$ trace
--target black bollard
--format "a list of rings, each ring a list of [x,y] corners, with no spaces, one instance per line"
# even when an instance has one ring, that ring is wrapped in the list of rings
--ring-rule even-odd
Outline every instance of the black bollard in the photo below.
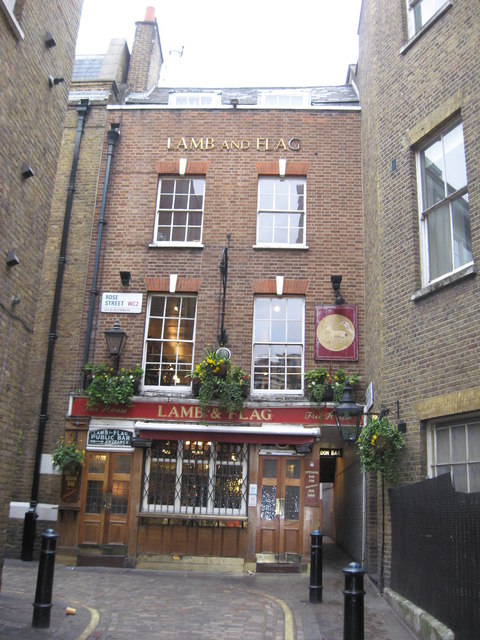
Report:
[[[309,597],[310,603],[322,603],[322,593],[323,589],[322,580],[322,546],[323,534],[317,529],[311,533],[311,559],[310,574]]]
[[[364,600],[363,577],[366,571],[359,563],[353,562],[343,569],[345,576],[344,603],[344,640],[364,640]]]
[[[50,616],[52,604],[52,596],[54,572],[56,548],[56,541],[59,535],[52,529],[47,529],[41,535],[42,539],[39,565],[35,598],[33,605],[34,609],[32,621],[32,627],[41,628],[49,628],[50,624]]]

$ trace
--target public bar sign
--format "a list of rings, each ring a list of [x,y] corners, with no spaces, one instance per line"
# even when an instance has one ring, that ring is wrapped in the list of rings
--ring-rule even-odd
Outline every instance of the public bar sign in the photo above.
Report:
[[[305,497],[304,502],[305,506],[318,506],[319,502],[319,461],[317,460],[306,461],[304,476],[304,481]]]
[[[315,360],[358,360],[357,311],[356,306],[346,305],[320,305],[315,307],[315,351],[314,356]]]
[[[133,434],[132,430],[107,428],[91,429],[88,434],[87,447],[90,448],[108,448],[123,449],[132,447]]]
[[[101,312],[106,313],[141,313],[142,309],[143,294],[139,293],[106,292],[102,294],[101,308]]]

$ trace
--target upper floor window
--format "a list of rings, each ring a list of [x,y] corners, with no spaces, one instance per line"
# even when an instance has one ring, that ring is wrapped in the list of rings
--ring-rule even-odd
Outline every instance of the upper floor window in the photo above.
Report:
[[[446,0],[407,0],[408,20],[408,33],[410,38],[420,31],[429,20],[446,4]]]
[[[254,314],[253,351],[253,389],[260,391],[289,392],[301,392],[302,388],[303,357],[304,349],[304,299],[297,297],[260,297],[255,299]]]
[[[431,474],[435,477],[445,473],[450,473],[455,490],[465,492],[480,492],[480,424],[479,420],[466,421],[434,425],[430,432],[429,451]]]
[[[144,351],[144,387],[157,387],[166,386],[170,387],[190,385],[191,381],[189,376],[193,368],[193,359],[196,313],[196,296],[160,295],[155,294],[149,298],[147,312],[147,324]]]
[[[306,180],[302,178],[275,178],[265,177],[259,179],[258,190],[257,239],[257,244],[268,245],[305,245]]]
[[[419,200],[422,253],[422,273],[424,286],[459,269],[472,261],[472,254],[466,166],[464,149],[463,128],[461,123],[440,133],[417,153],[418,164]]]
[[[187,108],[210,107],[219,106],[221,103],[221,98],[220,94],[212,93],[180,93],[171,93],[169,96],[169,106],[182,107]]]
[[[159,180],[155,226],[154,243],[201,243],[204,204],[205,178],[186,178],[164,177]]]
[[[275,91],[262,91],[260,95],[261,99],[261,104],[267,107],[276,107],[280,108],[285,107],[304,107],[310,105],[310,94],[304,91],[303,92]]]

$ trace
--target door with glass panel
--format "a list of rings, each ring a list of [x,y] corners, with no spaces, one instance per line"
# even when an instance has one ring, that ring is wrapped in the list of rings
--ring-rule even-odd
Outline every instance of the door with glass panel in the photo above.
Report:
[[[100,545],[115,544],[127,545],[128,510],[130,479],[132,459],[132,454],[97,452],[87,452],[86,458],[85,481],[83,489],[81,515],[79,533],[79,543]]]
[[[280,561],[287,554],[302,554],[303,499],[301,481],[303,465],[303,458],[290,457],[260,456],[259,469],[259,483],[257,505],[258,514],[257,553],[275,554]]]

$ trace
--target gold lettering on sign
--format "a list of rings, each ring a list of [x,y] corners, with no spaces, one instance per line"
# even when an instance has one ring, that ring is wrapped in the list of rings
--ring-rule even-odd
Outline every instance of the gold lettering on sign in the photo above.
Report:
[[[176,150],[180,151],[197,150],[208,151],[215,149],[215,139],[211,137],[192,138],[182,137],[175,141],[171,137],[167,137],[166,144],[167,151]],[[300,151],[300,138],[290,138],[287,143],[282,137],[276,143],[274,139],[266,137],[261,137],[256,139],[256,149],[259,151]],[[219,148],[224,151],[235,150],[247,150],[251,148],[252,144],[250,140],[243,139],[241,140],[224,140]]]
[[[203,150],[203,138],[200,139],[199,142],[196,142],[194,138],[191,138],[190,149],[193,150],[199,148]]]
[[[289,147],[292,151],[299,151],[300,149],[300,139],[298,138],[292,138],[288,141],[288,145]]]
[[[275,150],[277,150],[281,149],[286,151],[287,149],[287,147],[283,139],[280,139],[280,140],[277,144],[275,148]]]
[[[222,150],[229,150],[228,142],[226,141],[224,141],[221,147]],[[233,143],[231,144],[233,145]],[[233,148],[233,146],[231,147]]]
[[[270,150],[269,145],[269,139],[267,138],[257,138],[257,150],[266,150],[266,151]]]
[[[208,136],[205,140],[205,150],[210,150],[214,148],[214,139],[212,138],[208,138]]]

